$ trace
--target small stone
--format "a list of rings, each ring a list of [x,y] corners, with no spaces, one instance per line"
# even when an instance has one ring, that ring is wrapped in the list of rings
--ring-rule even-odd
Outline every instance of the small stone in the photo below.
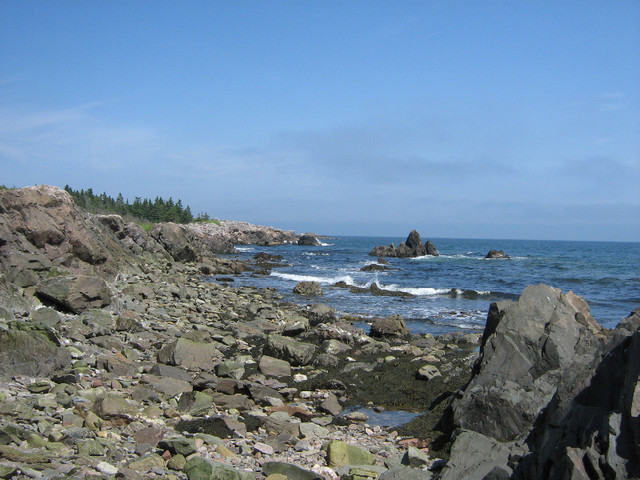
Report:
[[[182,471],[187,463],[185,456],[181,454],[176,454],[169,459],[167,463],[167,468],[176,471]]]
[[[416,374],[416,378],[429,381],[437,377],[441,377],[441,374],[437,367],[433,365],[425,365],[418,370]]]
[[[342,408],[336,396],[332,392],[327,398],[319,407],[320,410],[335,416],[339,415],[342,411]]]
[[[86,439],[79,442],[77,446],[79,455],[96,456],[103,456],[105,453],[105,447],[101,443],[94,439]]]
[[[327,461],[329,466],[334,468],[346,465],[373,465],[375,462],[375,457],[368,451],[360,447],[348,444],[342,441],[331,441],[327,447]]]
[[[365,422],[369,420],[369,416],[364,413],[355,411],[344,415],[345,418],[350,421],[355,422]]]
[[[261,453],[265,455],[273,455],[274,453],[274,448],[269,445],[260,442],[256,442],[253,447],[256,451]]]
[[[403,456],[401,463],[408,466],[413,467],[419,467],[428,464],[430,459],[426,453],[416,447],[410,446]]]
[[[107,462],[101,461],[103,462],[99,462],[96,468],[100,473],[107,475],[116,475],[118,472],[118,468],[111,464]]]

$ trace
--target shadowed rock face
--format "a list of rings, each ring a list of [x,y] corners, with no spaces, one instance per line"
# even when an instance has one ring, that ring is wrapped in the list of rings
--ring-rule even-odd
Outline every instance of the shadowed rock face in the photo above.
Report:
[[[452,457],[442,476],[444,480],[456,478],[484,478],[479,472],[500,471],[504,478],[533,479],[559,478],[632,478],[639,474],[640,416],[640,332],[640,308],[613,331],[603,330],[590,315],[587,303],[578,295],[543,285],[526,287],[518,302],[505,301],[491,305],[482,341],[481,352],[470,381],[451,403],[443,419],[450,432],[458,431],[452,447]],[[462,444],[471,440],[474,445],[485,444],[490,451],[506,451],[509,455],[489,459],[481,448],[470,450]]]

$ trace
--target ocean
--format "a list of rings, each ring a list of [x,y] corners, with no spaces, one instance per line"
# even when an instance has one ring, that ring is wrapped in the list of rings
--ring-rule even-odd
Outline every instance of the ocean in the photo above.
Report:
[[[324,303],[336,308],[339,314],[359,315],[364,319],[395,314],[402,315],[412,333],[430,333],[435,335],[455,331],[483,331],[490,303],[506,299],[516,300],[527,285],[544,283],[566,292],[570,290],[586,299],[594,317],[603,327],[612,328],[640,305],[640,243],[559,241],[492,240],[431,238],[440,255],[406,259],[388,258],[390,270],[380,272],[362,271],[363,267],[377,262],[377,258],[367,255],[377,245],[399,244],[407,238],[363,237],[344,236],[320,239],[323,246],[313,247],[286,245],[272,247],[252,246],[239,246],[237,258],[248,260],[260,252],[283,256],[283,260],[266,275],[247,272],[235,278],[234,285],[276,288],[289,301],[303,305]],[[296,284],[304,279],[322,284],[324,294],[320,297],[302,297],[292,292]],[[379,296],[334,285],[339,282],[354,287],[368,288],[373,284],[388,292],[406,293],[412,296]],[[484,259],[490,249],[503,250],[511,259]]]

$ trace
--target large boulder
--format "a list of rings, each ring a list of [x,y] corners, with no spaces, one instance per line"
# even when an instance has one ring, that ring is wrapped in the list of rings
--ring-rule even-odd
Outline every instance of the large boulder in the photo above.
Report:
[[[190,371],[212,371],[216,365],[220,363],[220,360],[223,356],[213,343],[198,342],[184,338],[179,338],[162,348],[158,354],[158,361],[167,365],[178,366]]]
[[[577,375],[586,376],[604,345],[604,339],[599,326],[590,314],[587,303],[572,292],[564,294],[558,289],[543,285],[527,287],[517,302],[505,301],[491,305],[481,347],[481,354],[474,368],[474,374],[462,397],[452,403],[453,422],[456,426],[475,431],[502,441],[510,441],[527,432],[541,411],[552,399],[561,383],[569,381]]]
[[[42,300],[64,310],[77,314],[91,308],[101,308],[107,306],[111,303],[111,293],[104,280],[99,277],[83,275],[75,276],[61,276],[48,279],[42,282],[37,288],[36,295]]]
[[[565,479],[574,478],[636,478],[640,473],[640,334],[640,308],[611,332],[602,329],[590,314],[588,305],[580,296],[544,285],[527,287],[517,302],[505,301],[491,305],[482,341],[480,357],[474,366],[472,378],[463,390],[455,395],[441,423],[454,437],[449,463],[443,474],[444,479],[467,478]],[[480,472],[480,464],[484,473],[478,477],[469,472]]]
[[[301,366],[309,364],[311,362],[316,351],[315,345],[308,343],[297,341],[292,338],[274,334],[267,336],[267,341],[264,350],[264,354],[288,361],[292,366]]]
[[[369,335],[374,338],[397,337],[404,337],[411,334],[402,316],[398,315],[392,315],[387,317],[375,319],[371,326]]]

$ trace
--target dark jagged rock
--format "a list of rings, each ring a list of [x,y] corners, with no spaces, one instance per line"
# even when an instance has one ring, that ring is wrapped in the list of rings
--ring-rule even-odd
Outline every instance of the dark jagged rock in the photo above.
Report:
[[[297,244],[303,246],[319,246],[321,245],[319,241],[316,237],[315,235],[309,234],[303,234],[298,240]]]
[[[394,244],[387,246],[382,246],[374,247],[369,254],[370,256],[387,257],[408,258],[428,255],[437,256],[439,255],[434,245],[428,240],[424,245],[420,235],[416,230],[412,230],[407,238],[407,240],[396,247]]]
[[[499,250],[491,249],[484,258],[491,259],[510,259],[511,257],[504,252],[505,251]]]
[[[443,480],[463,477],[480,480],[493,472],[501,478],[531,479],[608,478],[630,478],[639,475],[640,410],[638,406],[640,395],[640,309],[611,332],[602,329],[591,316],[586,301],[571,292],[564,294],[558,289],[539,285],[527,287],[517,302],[506,301],[491,305],[482,341],[481,352],[469,384],[453,400],[441,423],[451,432],[456,432],[450,460],[442,475]],[[487,445],[486,449],[464,447],[461,442]],[[488,452],[503,452],[500,462]]]

